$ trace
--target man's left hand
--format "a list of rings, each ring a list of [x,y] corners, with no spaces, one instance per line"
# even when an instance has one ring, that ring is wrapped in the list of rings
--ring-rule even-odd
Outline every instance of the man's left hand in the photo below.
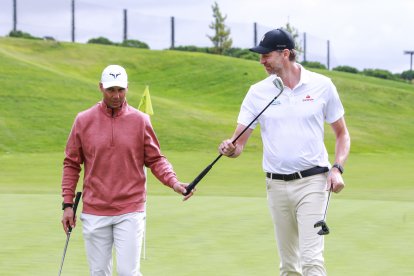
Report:
[[[185,193],[186,193],[186,188],[188,185],[189,184],[178,182],[173,185],[173,187],[174,191],[182,195]],[[184,196],[183,201],[185,201],[191,197],[194,194],[195,190],[194,188],[188,195]]]
[[[345,184],[341,174],[337,168],[332,168],[329,173],[328,175],[327,184],[327,190],[333,189],[332,190],[333,192],[338,193],[345,187]]]

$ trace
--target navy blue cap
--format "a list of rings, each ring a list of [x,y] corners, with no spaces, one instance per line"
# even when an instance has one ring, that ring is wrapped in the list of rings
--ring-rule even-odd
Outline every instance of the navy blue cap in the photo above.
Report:
[[[275,29],[268,32],[264,35],[260,42],[258,46],[249,49],[250,51],[255,52],[261,54],[266,54],[273,51],[280,50],[288,49],[290,50],[295,48],[295,43],[293,38],[290,33],[280,28],[279,29]]]

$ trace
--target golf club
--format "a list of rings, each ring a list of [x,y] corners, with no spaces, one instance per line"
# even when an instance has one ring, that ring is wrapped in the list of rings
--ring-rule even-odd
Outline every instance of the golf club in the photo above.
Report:
[[[72,227],[70,226],[69,225],[68,229],[66,241],[65,245],[62,259],[59,273],[58,275],[60,276],[62,271],[64,261],[68,245],[70,237],[72,231]],[[73,208],[73,216],[75,220],[75,218],[77,207],[78,205],[82,194],[81,192],[77,192],[75,199],[75,202]]]
[[[276,76],[276,77],[273,81],[273,83],[280,92],[276,95],[262,111],[246,126],[243,130],[232,142],[234,144],[247,130],[262,114],[276,99],[280,96],[284,89],[284,85],[282,80],[280,77]],[[185,196],[189,194],[195,187],[198,183],[211,169],[216,162],[221,158],[223,154],[219,154],[217,158],[204,169],[186,188],[186,192],[182,194]]]
[[[326,235],[330,233],[329,229],[326,222],[326,216],[329,203],[330,195],[331,195],[332,187],[329,190],[327,202],[325,209],[325,211],[323,219],[319,221],[314,224],[314,228],[320,227],[322,228],[318,231],[318,235]]]

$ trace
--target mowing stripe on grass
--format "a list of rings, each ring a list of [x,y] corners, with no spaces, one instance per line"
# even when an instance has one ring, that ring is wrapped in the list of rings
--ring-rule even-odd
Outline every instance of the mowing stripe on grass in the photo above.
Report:
[[[187,202],[182,202],[180,197],[174,195],[168,196],[148,196],[147,260],[142,260],[142,270],[145,275],[197,276],[210,275],[254,275],[269,276],[278,274],[278,261],[272,225],[265,198],[207,196],[195,197]],[[328,271],[331,275],[409,275],[414,269],[414,243],[412,237],[414,226],[414,203],[405,201],[351,200],[336,199],[334,195],[327,219],[332,233],[326,237],[326,260]],[[65,238],[60,222],[61,215],[59,195],[29,194],[0,194],[0,216],[3,222],[0,232],[0,265],[3,275],[56,275],[59,267],[61,251]],[[65,262],[65,275],[86,275],[88,270],[85,255],[80,220],[78,226],[73,233]]]

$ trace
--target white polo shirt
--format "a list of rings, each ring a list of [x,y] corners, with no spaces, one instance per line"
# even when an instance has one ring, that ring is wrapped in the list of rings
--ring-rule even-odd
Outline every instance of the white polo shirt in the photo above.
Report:
[[[344,110],[335,86],[330,79],[322,75],[307,70],[301,66],[301,74],[299,83],[293,90],[286,86],[282,94],[269,107],[250,128],[254,129],[259,122],[263,145],[263,168],[265,172],[288,174],[319,166],[330,167],[327,151],[324,144],[324,122],[332,123],[344,116]],[[237,123],[247,126],[279,92],[272,82],[275,78],[274,74],[251,86],[242,104]]]

